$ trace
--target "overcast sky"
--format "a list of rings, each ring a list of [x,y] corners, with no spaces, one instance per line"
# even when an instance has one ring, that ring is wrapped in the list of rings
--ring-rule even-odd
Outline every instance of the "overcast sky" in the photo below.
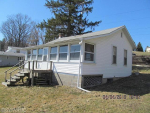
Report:
[[[150,46],[150,0],[94,0],[93,7],[93,11],[88,17],[90,21],[102,20],[102,23],[97,27],[95,27],[95,31],[116,27],[124,25],[126,26],[128,30],[136,44],[140,41],[142,45],[144,50],[145,50],[146,46]],[[44,7],[45,1],[46,0],[0,0],[0,25],[1,27],[2,23],[6,21],[8,16],[20,13],[24,15],[28,15],[32,20],[37,22],[38,23],[42,22],[44,18],[46,21],[47,19],[52,17],[52,15],[48,8]],[[0,39],[1,41],[4,37],[0,32]]]

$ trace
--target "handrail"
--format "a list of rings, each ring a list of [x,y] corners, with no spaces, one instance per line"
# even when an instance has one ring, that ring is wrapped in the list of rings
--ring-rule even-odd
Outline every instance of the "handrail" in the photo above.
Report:
[[[4,72],[5,73],[12,69],[14,67],[18,65],[19,64],[21,63],[19,62],[13,66]],[[19,60],[22,62],[23,62],[23,60]]]
[[[23,62],[23,60],[20,60],[19,62],[4,72],[5,74],[5,81],[6,83],[7,72],[11,70],[12,68],[18,65],[21,65],[19,64]],[[20,63],[20,61],[21,61],[21,62]]]
[[[9,73],[10,75],[10,82],[11,80],[11,76],[12,72],[17,71],[15,70],[19,69],[27,63],[29,62],[26,62],[20,66]]]
[[[10,74],[15,71],[19,68],[20,68],[27,63],[29,62],[27,62],[25,63],[20,66],[9,73]]]

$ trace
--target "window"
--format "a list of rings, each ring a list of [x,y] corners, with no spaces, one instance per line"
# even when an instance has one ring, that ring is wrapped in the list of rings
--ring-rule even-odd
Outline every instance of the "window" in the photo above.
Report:
[[[94,61],[94,45],[89,44],[85,43],[85,61]]]
[[[44,48],[43,50],[44,52],[43,57],[43,61],[47,61],[48,48]]]
[[[17,53],[20,53],[20,50],[17,50]]]
[[[79,60],[80,54],[80,45],[71,45],[70,52],[70,60]]]
[[[27,60],[30,60],[31,52],[31,50],[28,50],[27,53]]]
[[[50,58],[50,60],[56,60],[57,52],[57,47],[51,47]]]
[[[117,60],[117,47],[113,46],[113,62],[111,63],[116,64],[117,63],[116,58]]]
[[[123,37],[122,31],[121,33],[121,37]]]
[[[124,65],[127,65],[127,50],[124,50]]]
[[[63,46],[60,46],[59,56],[59,60],[67,60],[68,47],[67,45]]]
[[[32,52],[32,60],[36,60],[37,50],[35,48]]]
[[[38,60],[42,60],[43,49],[38,49]]]

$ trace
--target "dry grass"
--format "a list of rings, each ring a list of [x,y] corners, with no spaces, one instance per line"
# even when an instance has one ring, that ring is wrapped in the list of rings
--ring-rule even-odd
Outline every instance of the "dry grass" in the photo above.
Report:
[[[14,108],[18,108],[16,109],[23,108],[28,113],[64,113],[68,112],[79,113],[113,113],[113,112],[118,113],[122,112],[125,113],[130,113],[128,112],[137,113],[148,113],[150,110],[150,75],[141,75],[139,76],[134,76],[122,79],[109,84],[101,85],[103,86],[95,87],[90,93],[86,93],[82,91],[75,88],[65,86],[43,87],[35,87],[37,86],[31,87],[20,86],[14,87],[7,87],[0,85],[0,110],[5,110],[9,107],[11,111]],[[126,99],[123,98],[119,99],[116,98],[112,99],[108,98],[109,95],[113,95],[119,98],[121,97],[116,95],[126,96]],[[4,81],[4,74],[0,73],[0,82]],[[139,99],[134,98],[132,99],[131,100],[130,95],[134,95],[138,96],[141,95]],[[0,72],[4,71],[7,68],[0,68]]]
[[[136,51],[131,52],[137,55],[135,56],[150,56],[150,53],[148,52],[144,52]]]

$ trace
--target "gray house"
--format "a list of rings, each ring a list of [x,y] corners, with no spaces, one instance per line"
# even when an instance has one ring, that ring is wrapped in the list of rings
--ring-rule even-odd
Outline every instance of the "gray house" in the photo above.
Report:
[[[22,52],[21,48],[16,47],[18,48],[12,47],[8,47],[8,50],[6,52],[0,51],[0,66],[12,66],[18,63],[20,61],[18,60],[23,60],[25,56],[26,55]]]

